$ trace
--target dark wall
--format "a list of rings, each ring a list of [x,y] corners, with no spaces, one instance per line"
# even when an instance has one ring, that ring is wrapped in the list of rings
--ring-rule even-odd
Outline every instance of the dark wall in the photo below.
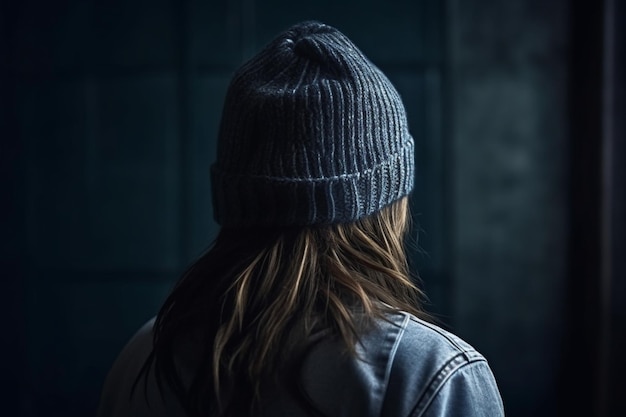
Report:
[[[607,366],[609,375],[608,384],[610,391],[607,398],[610,409],[616,414],[626,412],[626,406],[623,400],[623,394],[626,390],[626,383],[623,378],[626,373],[626,361],[622,354],[626,349],[626,255],[626,180],[626,121],[624,117],[626,113],[626,56],[626,2],[613,0],[611,10],[613,18],[612,25],[611,61],[612,66],[612,94],[609,102],[612,109],[610,146],[611,164],[611,232],[610,241],[611,249],[610,268],[612,280],[609,293],[610,300],[609,309],[609,336]]]
[[[22,372],[26,364],[24,352],[26,348],[24,333],[26,324],[23,313],[25,275],[24,271],[26,246],[25,223],[24,153],[22,144],[15,138],[16,128],[15,123],[16,113],[13,105],[14,89],[7,57],[9,52],[8,5],[0,2],[0,161],[0,190],[2,197],[0,208],[1,221],[0,258],[0,280],[2,287],[0,294],[0,326],[2,333],[0,352],[2,356],[0,363],[0,390],[7,398],[0,410],[8,415],[19,415],[17,400],[21,394],[25,379]]]
[[[432,302],[428,309],[487,356],[499,382],[508,416],[549,416],[562,414],[569,399],[561,394],[577,383],[562,372],[576,352],[568,347],[577,318],[569,314],[572,304],[571,251],[572,214],[579,201],[571,196],[572,98],[572,1],[517,0],[505,2],[476,0],[310,1],[267,0],[45,1],[0,2],[0,116],[3,232],[1,256],[4,286],[0,298],[4,342],[0,389],[6,396],[0,414],[15,416],[86,416],[94,413],[103,379],[114,358],[133,332],[156,311],[183,268],[207,247],[218,228],[212,220],[209,177],[223,97],[233,70],[276,34],[299,20],[318,19],[342,29],[391,78],[405,101],[411,130],[416,140],[417,182],[412,204],[423,250],[410,252]],[[614,282],[612,353],[624,347],[622,333],[624,279]],[[614,181],[614,219],[623,209],[623,141],[615,141]],[[624,271],[618,252],[623,247],[623,233],[615,235],[615,271]],[[582,409],[592,410],[597,397],[581,398]],[[614,99],[623,110],[624,93]],[[615,130],[624,132],[616,117]]]
[[[567,157],[568,2],[564,0],[550,1],[476,1],[451,1],[448,15],[451,95],[450,128],[452,209],[450,219],[454,224],[452,242],[454,277],[452,286],[455,330],[476,343],[490,361],[501,387],[509,416],[555,416],[559,360],[565,322],[563,298],[566,279],[568,162]]]
[[[569,318],[561,373],[563,408],[568,414],[575,413],[604,416],[620,416],[626,414],[626,405],[622,399],[626,384],[621,376],[626,368],[624,356],[626,328],[625,313],[626,280],[624,251],[626,247],[625,198],[626,163],[624,121],[626,93],[625,74],[626,39],[624,29],[626,21],[626,9],[623,2],[611,0],[592,3],[576,0],[571,2],[569,102],[570,149],[569,178],[570,212],[568,260],[567,313]],[[572,404],[569,398],[587,396],[590,400],[580,404]]]

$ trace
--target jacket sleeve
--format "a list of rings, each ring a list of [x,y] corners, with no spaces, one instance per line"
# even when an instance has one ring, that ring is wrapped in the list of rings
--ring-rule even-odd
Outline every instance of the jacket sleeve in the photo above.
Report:
[[[504,410],[502,400],[494,376],[485,360],[470,362],[455,370],[441,385],[429,404],[417,414],[413,414],[413,417],[421,416],[426,417],[495,417],[504,416]]]

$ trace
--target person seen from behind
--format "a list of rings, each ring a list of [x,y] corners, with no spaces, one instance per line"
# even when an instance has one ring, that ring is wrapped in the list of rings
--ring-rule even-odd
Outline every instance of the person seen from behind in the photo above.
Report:
[[[463,340],[431,323],[421,306],[422,294],[410,277],[404,243],[410,224],[408,197],[414,185],[414,141],[409,132],[402,99],[387,77],[341,32],[320,22],[303,22],[282,33],[234,74],[225,99],[219,134],[217,159],[211,170],[214,217],[221,227],[213,246],[184,273],[155,318],[142,327],[122,351],[104,383],[98,417],[209,416],[443,417],[504,416],[502,401],[492,372],[484,357]]]

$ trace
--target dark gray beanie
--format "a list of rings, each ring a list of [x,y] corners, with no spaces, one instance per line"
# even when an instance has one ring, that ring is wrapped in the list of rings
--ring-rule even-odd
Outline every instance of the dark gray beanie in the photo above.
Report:
[[[230,227],[307,225],[351,222],[375,212],[412,191],[414,179],[414,142],[408,131],[405,111],[399,95],[385,75],[344,35],[332,27],[316,22],[305,22],[294,26],[279,36],[236,72],[229,87],[224,106],[219,135],[217,161],[212,167],[212,182],[214,217],[219,224]]]

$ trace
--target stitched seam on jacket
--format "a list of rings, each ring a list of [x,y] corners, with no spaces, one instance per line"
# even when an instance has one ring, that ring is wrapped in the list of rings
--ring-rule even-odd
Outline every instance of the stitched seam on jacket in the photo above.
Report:
[[[393,339],[393,343],[386,356],[387,360],[381,386],[382,388],[377,404],[377,408],[373,411],[371,415],[381,416],[387,396],[387,392],[389,387],[389,382],[393,367],[394,360],[408,323],[410,320],[409,314],[400,311],[398,315],[403,319],[399,322],[392,317],[388,323],[393,327],[393,333],[388,333],[388,335],[392,335]]]
[[[406,330],[407,325],[411,317],[407,314],[403,313],[404,317],[397,334],[392,348],[389,353],[389,356],[385,372],[384,382],[385,390],[385,394],[382,398],[386,398],[386,393],[395,358],[398,348]]]
[[[423,394],[409,415],[413,417],[421,417],[445,383],[451,378],[454,373],[465,366],[475,362],[486,361],[481,355],[469,359],[465,353],[466,352],[461,352],[452,358],[435,374],[425,390]]]
[[[410,318],[418,324],[426,327],[436,332],[442,336],[447,340],[466,357],[468,361],[484,359],[482,355],[474,349],[461,346],[458,341],[453,338],[447,333],[436,327],[427,322],[418,319],[414,317]]]

